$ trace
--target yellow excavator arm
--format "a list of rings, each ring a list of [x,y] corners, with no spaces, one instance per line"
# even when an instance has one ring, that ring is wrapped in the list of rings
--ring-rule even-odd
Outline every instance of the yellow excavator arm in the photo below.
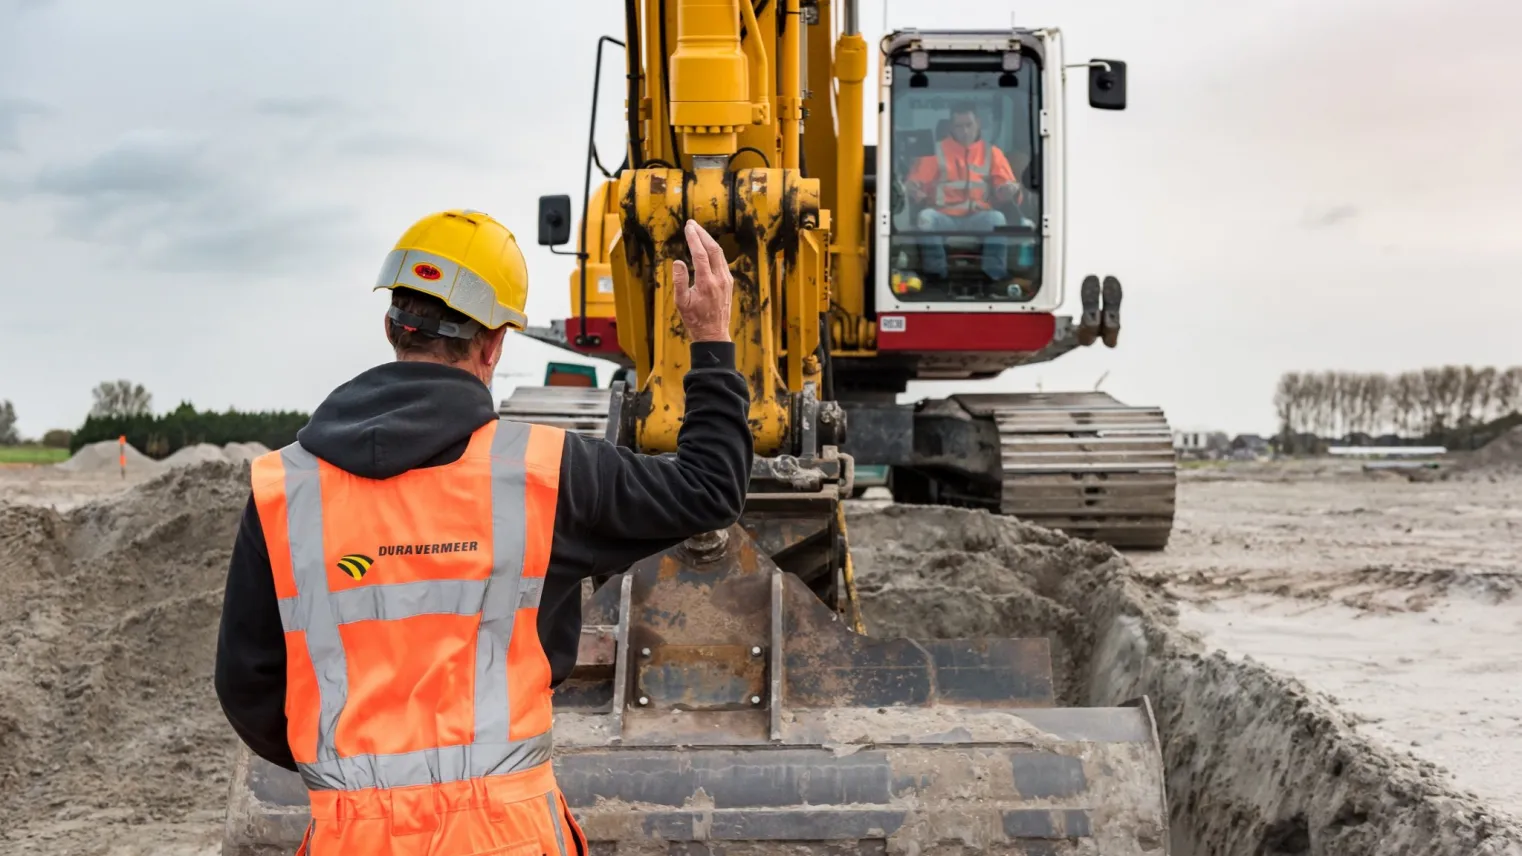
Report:
[[[670,292],[672,261],[687,257],[680,230],[690,218],[720,239],[735,278],[733,329],[737,366],[749,382],[752,399],[750,417],[758,455],[797,454],[802,433],[793,412],[795,397],[823,385],[822,319],[829,312],[830,212],[823,204],[821,180],[803,174],[805,108],[801,88],[803,20],[799,0],[651,1],[633,4],[645,26],[633,30],[628,51],[631,103],[636,104],[625,169],[598,189],[582,217],[587,236],[572,286],[579,313],[582,277],[608,286],[586,313],[616,318],[617,345],[633,364],[638,405],[630,444],[648,453],[673,452],[681,416],[688,341]],[[858,87],[864,72],[865,46],[855,35],[861,67],[851,72]],[[861,157],[859,118],[854,143],[840,148]],[[858,260],[863,250],[857,229],[850,256]],[[855,218],[861,219],[860,182],[854,191]],[[667,62],[640,63],[640,56],[667,57]]]

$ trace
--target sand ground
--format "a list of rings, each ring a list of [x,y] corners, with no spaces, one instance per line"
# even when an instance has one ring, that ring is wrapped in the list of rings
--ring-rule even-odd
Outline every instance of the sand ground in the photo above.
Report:
[[[1296,464],[1217,466],[1183,473],[1177,534],[1166,552],[1129,556],[1134,567],[1123,570],[1173,594],[1181,625],[1212,646],[1292,675],[1352,713],[1365,738],[1442,768],[1455,786],[1475,792],[1482,803],[1522,816],[1522,744],[1513,737],[1522,721],[1522,596],[1522,478],[1414,484],[1395,474],[1364,475],[1356,465]],[[226,464],[195,472],[180,470],[135,492],[128,503],[91,504],[123,493],[148,478],[65,473],[51,468],[0,468],[0,603],[0,853],[209,856],[217,852],[227,779],[222,758],[234,741],[211,692],[210,665],[227,552],[246,493],[244,477]],[[990,590],[969,600],[964,618],[989,622],[987,632],[1003,635],[1001,612],[1025,601],[1001,590],[1009,566],[962,562]],[[1113,552],[1054,542],[1038,554],[1014,547],[1006,558],[1028,574],[1076,557],[1103,565]],[[1063,610],[1049,614],[1060,637]]]
[[[1459,789],[1471,791],[1496,808],[1522,818],[1522,813],[1522,636],[1522,478],[1414,484],[1393,473],[1365,474],[1357,463],[1215,466],[1182,473],[1174,538],[1165,553],[1130,555],[1140,572],[1160,578],[1180,600],[1180,624],[1214,646],[1295,675],[1311,688],[1332,696],[1359,721],[1362,734],[1440,766]]]
[[[93,500],[117,495],[152,478],[157,472],[130,472],[125,479],[118,473],[110,475],[96,473],[74,474],[50,466],[9,465],[0,467],[0,501],[54,508],[59,511],[66,511]]]

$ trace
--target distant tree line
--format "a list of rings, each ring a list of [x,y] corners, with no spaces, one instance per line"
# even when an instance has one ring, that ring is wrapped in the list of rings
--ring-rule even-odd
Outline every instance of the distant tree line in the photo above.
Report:
[[[17,416],[13,404],[9,399],[0,401],[0,445],[14,445],[21,442],[16,428]]]
[[[272,449],[294,443],[296,432],[308,422],[309,414],[295,412],[198,411],[187,401],[172,411],[161,415],[152,414],[152,396],[142,385],[126,380],[102,382],[92,392],[93,404],[86,422],[69,438],[68,445],[72,452],[92,443],[126,437],[127,442],[151,458],[163,458],[186,446],[205,443],[221,446],[233,442],[258,442]]]
[[[1506,369],[1466,366],[1445,366],[1404,372],[1397,375],[1329,371],[1287,373],[1281,377],[1274,397],[1281,447],[1290,452],[1314,451],[1311,446],[1322,440],[1345,440],[1437,444],[1455,448],[1472,448],[1482,444],[1513,421],[1522,406],[1522,365]]]
[[[152,396],[142,385],[126,380],[102,382],[92,390],[92,406],[84,425],[72,432],[62,429],[49,430],[39,440],[20,438],[17,428],[17,415],[11,400],[0,400],[0,446],[37,445],[68,450],[72,454],[84,446],[101,441],[114,441],[123,436],[137,449],[150,457],[163,458],[186,446],[205,443],[221,446],[234,442],[257,442],[274,449],[294,442],[296,433],[309,421],[309,414],[297,412],[198,411],[190,403],[182,403],[173,411],[160,415],[152,414]]]
[[[297,433],[309,420],[309,414],[291,411],[253,412],[230,410],[224,412],[198,411],[190,403],[182,403],[177,409],[164,414],[139,413],[134,415],[90,416],[80,428],[74,432],[70,442],[71,453],[91,443],[125,436],[128,443],[150,457],[161,459],[184,447],[205,442],[220,446],[233,442],[258,442],[273,450],[294,442]]]

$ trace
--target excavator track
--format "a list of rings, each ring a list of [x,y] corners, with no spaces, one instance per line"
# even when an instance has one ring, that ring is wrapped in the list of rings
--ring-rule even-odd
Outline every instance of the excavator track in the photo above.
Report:
[[[1128,406],[1101,392],[1072,393],[968,394],[953,397],[971,416],[993,420],[998,430],[1003,475],[1000,512],[1081,538],[1103,542],[1119,548],[1161,549],[1168,543],[1175,515],[1176,463],[1171,431],[1161,408]]]

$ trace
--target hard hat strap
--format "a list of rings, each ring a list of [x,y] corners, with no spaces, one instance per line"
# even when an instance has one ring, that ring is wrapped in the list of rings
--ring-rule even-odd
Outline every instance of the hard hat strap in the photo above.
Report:
[[[463,323],[457,323],[422,317],[405,311],[395,306],[390,306],[386,315],[409,332],[419,332],[431,338],[446,337],[470,340],[483,326],[471,319]]]

